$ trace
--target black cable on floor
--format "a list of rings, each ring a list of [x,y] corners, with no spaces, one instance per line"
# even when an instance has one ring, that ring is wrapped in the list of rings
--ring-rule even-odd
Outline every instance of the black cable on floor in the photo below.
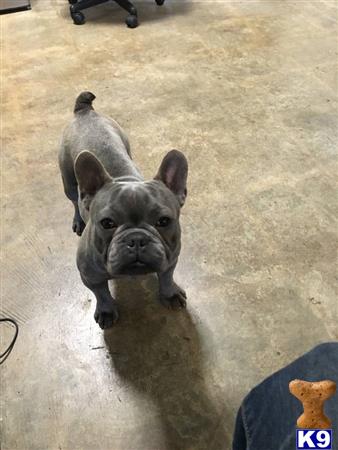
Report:
[[[0,354],[0,365],[5,362],[5,361],[11,352],[13,348],[17,338],[19,329],[18,325],[15,320],[8,318],[0,318],[0,322],[8,322],[12,323],[15,327],[15,333],[13,338],[9,346],[8,347],[4,352]]]

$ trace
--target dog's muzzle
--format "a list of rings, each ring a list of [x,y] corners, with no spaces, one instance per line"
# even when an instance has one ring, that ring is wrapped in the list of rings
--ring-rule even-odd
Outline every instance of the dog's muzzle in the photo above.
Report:
[[[159,238],[148,231],[143,229],[131,229],[121,233],[112,240],[108,254],[108,267],[111,273],[132,275],[137,274],[143,274],[151,272],[155,272],[161,269],[166,258],[166,253],[163,244]]]

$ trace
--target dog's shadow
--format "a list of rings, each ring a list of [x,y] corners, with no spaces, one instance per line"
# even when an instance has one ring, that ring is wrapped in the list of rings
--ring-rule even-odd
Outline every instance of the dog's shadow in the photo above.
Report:
[[[115,281],[112,289],[118,302],[121,315],[119,324],[114,328],[105,331],[105,341],[111,357],[112,369],[120,377],[122,381],[149,399],[158,409],[163,430],[166,450],[180,450],[213,448],[222,449],[227,441],[220,414],[211,398],[203,370],[202,352],[200,338],[195,325],[188,311],[168,311],[156,302],[157,282],[154,276],[140,279]],[[155,424],[148,424],[150,429]]]

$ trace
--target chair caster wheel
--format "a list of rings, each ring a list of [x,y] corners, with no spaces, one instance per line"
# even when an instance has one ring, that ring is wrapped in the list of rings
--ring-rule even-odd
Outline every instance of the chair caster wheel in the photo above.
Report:
[[[138,25],[138,19],[136,15],[129,15],[128,17],[127,15],[126,22],[125,20],[127,26],[130,28],[136,28]]]
[[[166,0],[156,0],[157,5],[163,5],[165,1]]]
[[[77,3],[77,0],[68,0],[69,4],[71,4],[72,5]]]
[[[73,20],[74,24],[79,25],[81,25],[85,23],[85,17],[83,13],[79,12],[71,12],[71,16]]]

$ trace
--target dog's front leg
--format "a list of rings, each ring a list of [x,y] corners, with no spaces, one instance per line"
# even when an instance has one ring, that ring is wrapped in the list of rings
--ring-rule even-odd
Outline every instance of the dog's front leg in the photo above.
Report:
[[[176,266],[176,262],[173,266],[166,271],[158,274],[159,284],[159,290],[160,300],[161,304],[167,308],[171,309],[184,308],[186,307],[186,295],[185,291],[176,284],[173,278],[173,274]]]
[[[98,284],[92,284],[82,278],[84,283],[95,295],[97,301],[96,308],[94,316],[95,321],[98,323],[101,329],[106,329],[112,327],[117,321],[119,317],[118,310],[115,299],[111,295],[108,286],[108,281],[105,281]]]

